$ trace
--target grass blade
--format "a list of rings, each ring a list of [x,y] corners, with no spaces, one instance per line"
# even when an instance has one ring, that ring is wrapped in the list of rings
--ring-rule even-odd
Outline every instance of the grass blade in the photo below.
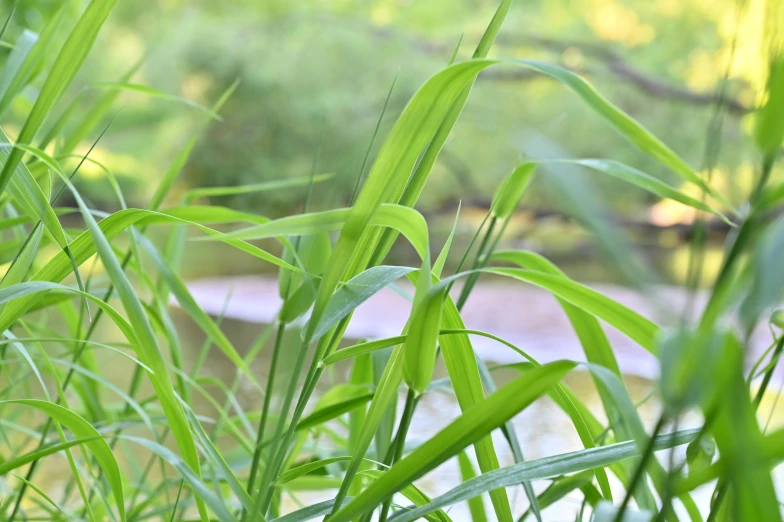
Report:
[[[640,450],[634,442],[623,442],[529,461],[498,470],[489,472],[466,482],[433,500],[429,505],[394,516],[390,521],[401,522],[410,522],[433,510],[445,507],[460,501],[469,499],[491,489],[515,485],[526,480],[545,479],[607,465],[641,455]],[[655,448],[659,450],[670,448],[688,443],[695,439],[700,430],[688,430],[673,434],[661,435],[656,438]]]
[[[0,404],[16,404],[36,409],[42,412],[68,428],[77,438],[87,439],[84,443],[91,451],[103,470],[104,474],[109,482],[120,518],[124,522],[125,516],[123,493],[123,484],[118,464],[107,442],[102,438],[97,430],[84,419],[67,408],[47,401],[32,399],[14,399],[12,400],[0,401]]]
[[[58,55],[56,60],[20,133],[17,141],[24,144],[32,143],[35,136],[56,102],[68,86],[80,68],[91,48],[101,27],[114,7],[116,0],[92,0],[75,26]],[[24,154],[20,149],[14,148],[0,173],[0,194],[3,193]]]
[[[468,409],[452,423],[400,461],[343,508],[330,518],[334,522],[346,522],[373,509],[383,500],[453,456],[466,446],[484,437],[530,404],[537,398],[546,392],[574,367],[574,362],[557,362],[546,365],[516,379],[483,401]]]

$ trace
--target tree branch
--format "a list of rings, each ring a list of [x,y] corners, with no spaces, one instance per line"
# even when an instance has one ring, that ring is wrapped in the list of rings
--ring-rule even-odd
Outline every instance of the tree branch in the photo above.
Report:
[[[536,37],[513,38],[506,36],[498,39],[499,44],[514,45],[527,44],[562,52],[570,48],[576,48],[585,55],[590,56],[604,63],[613,74],[620,79],[635,86],[653,96],[664,99],[673,99],[697,105],[712,105],[718,103],[723,103],[730,114],[737,115],[742,115],[754,110],[737,100],[729,98],[722,99],[718,92],[696,92],[684,87],[678,87],[658,78],[649,75],[629,64],[620,54],[595,43],[580,43]],[[506,80],[527,80],[537,75],[529,71],[509,71],[504,73],[483,76],[487,78]],[[586,75],[587,70],[575,71]]]

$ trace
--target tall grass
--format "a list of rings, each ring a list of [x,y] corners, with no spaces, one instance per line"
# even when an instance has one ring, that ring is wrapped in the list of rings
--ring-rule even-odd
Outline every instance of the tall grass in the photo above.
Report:
[[[784,294],[784,221],[775,217],[784,200],[784,186],[769,183],[784,137],[784,58],[779,27],[771,31],[767,88],[756,117],[754,140],[760,156],[758,179],[745,207],[739,209],[669,147],[573,73],[545,62],[486,58],[512,2],[503,0],[469,60],[452,60],[417,91],[387,136],[349,207],[313,213],[307,207],[315,186],[330,177],[317,174],[268,184],[194,190],[169,207],[170,192],[203,128],[213,122],[235,85],[202,114],[203,119],[161,179],[147,208],[127,208],[120,188],[107,170],[121,210],[110,215],[90,207],[73,184],[90,153],[69,173],[75,148],[86,136],[101,135],[119,91],[168,96],[128,82],[134,72],[114,83],[83,118],[62,100],[115,3],[110,0],[93,0],[70,28],[59,11],[35,39],[26,31],[13,45],[1,75],[0,114],[31,84],[41,86],[18,135],[3,141],[0,179],[3,237],[19,244],[0,284],[0,376],[0,515],[3,520],[138,520],[303,521],[325,516],[331,521],[450,521],[449,506],[467,501],[473,521],[515,521],[508,492],[520,487],[529,499],[523,518],[547,519],[545,508],[571,494],[583,499],[579,518],[601,521],[664,520],[781,520],[780,507],[771,473],[784,456],[784,431],[770,432],[756,413],[784,347],[782,311],[769,315]],[[571,278],[535,252],[498,249],[505,229],[531,181],[547,175],[548,168],[581,167],[620,179],[656,196],[691,207],[698,216],[724,220],[733,226],[721,268],[700,319],[668,329]],[[415,207],[433,167],[468,98],[477,75],[489,67],[522,67],[546,75],[581,99],[602,123],[705,195],[701,199],[612,158],[525,161],[511,171],[496,192],[492,206],[465,254],[450,252],[452,234],[433,260],[428,224]],[[248,255],[279,268],[281,310],[246,354],[239,353],[216,320],[201,310],[179,274],[186,240],[224,242],[235,255]],[[562,360],[542,365],[520,348],[490,332],[466,329],[460,313],[478,279],[486,274],[540,287],[556,297],[582,346],[586,362]],[[339,348],[355,308],[374,294],[403,277],[415,287],[409,320],[399,336]],[[566,413],[585,449],[526,461],[512,418],[545,395]],[[629,395],[605,327],[617,329],[660,360],[661,415],[649,433]],[[407,435],[420,399],[434,389],[434,367],[441,359],[462,414],[433,436],[415,446]],[[202,197],[280,189],[303,190],[304,213],[275,220],[222,207],[196,205]],[[506,366],[520,375],[497,388],[492,369],[474,355],[470,335],[490,338],[526,361]],[[451,459],[459,459],[463,483],[431,500],[417,487],[417,479]],[[173,297],[208,338],[192,366],[185,364],[183,341],[168,306]],[[606,420],[598,418],[563,381],[570,371],[589,371],[598,390]],[[750,332],[768,322],[772,333],[771,349],[747,372]],[[214,346],[237,368],[229,384],[208,376],[203,363]],[[414,247],[422,262],[410,268],[383,264],[400,235]],[[307,489],[329,490],[331,499],[282,513],[283,498]],[[349,380],[317,399],[319,382],[339,362],[351,364]],[[110,352],[128,377],[129,387],[120,389],[97,360],[102,352]],[[62,466],[64,456],[71,476],[54,488],[44,480],[47,466]],[[249,386],[264,399],[248,410],[236,399],[240,386]],[[715,489],[710,505],[697,506],[690,493],[708,483]],[[121,342],[101,342],[95,337],[102,323],[119,330]],[[266,345],[271,352],[265,379],[251,368]],[[688,444],[685,458],[656,459],[655,452]],[[699,428],[679,431],[685,414],[699,412]],[[266,238],[277,240],[281,250],[266,251],[250,241]],[[516,463],[502,468],[497,454],[508,446]],[[77,212],[82,229],[63,226],[62,216]],[[455,274],[442,274],[448,255],[460,260]],[[167,231],[163,245],[148,234],[161,226]],[[59,207],[62,193],[69,193],[77,208]],[[71,31],[61,48],[54,48],[55,34]],[[204,400],[212,406],[209,414],[193,409]],[[537,493],[531,482],[546,481],[549,487]],[[467,454],[473,446],[478,470]],[[781,15],[771,3],[771,21]]]

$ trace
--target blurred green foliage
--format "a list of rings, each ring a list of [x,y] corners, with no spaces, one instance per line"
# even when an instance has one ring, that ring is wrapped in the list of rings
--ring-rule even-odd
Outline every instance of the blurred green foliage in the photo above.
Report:
[[[236,78],[242,83],[222,112],[224,121],[211,127],[194,154],[183,179],[195,186],[220,186],[306,175],[318,154],[317,171],[336,173],[336,180],[318,192],[313,204],[324,208],[347,203],[390,83],[398,78],[381,131],[385,131],[423,80],[444,65],[464,30],[464,43],[458,55],[465,59],[495,9],[495,1],[377,1],[229,2],[163,0],[120,3],[75,85],[82,86],[89,80],[115,81],[141,59],[144,63],[132,80],[208,105]],[[736,4],[732,1],[620,0],[561,1],[516,2],[493,51],[495,56],[538,58],[559,63],[584,73],[608,98],[644,124],[698,169],[704,167],[706,133],[714,108],[710,93],[716,93],[730,55],[735,34],[739,35],[726,93],[734,102],[722,128],[722,147],[714,180],[725,193],[737,192],[739,202],[752,177],[749,137],[753,122],[739,107],[753,107],[764,78],[763,65],[754,55],[759,39],[746,24],[763,23],[751,13],[738,29]],[[426,211],[470,194],[486,202],[502,177],[518,162],[526,137],[539,132],[575,157],[600,157],[621,160],[673,182],[669,174],[606,128],[569,93],[549,80],[501,67],[481,78],[434,172],[421,207]],[[121,176],[131,204],[147,201],[149,182],[161,176],[160,168],[185,139],[198,114],[184,105],[123,92],[116,105],[133,107],[122,111],[95,153]],[[280,215],[299,208],[302,193],[288,190],[271,196],[240,195],[219,203]],[[627,216],[640,217],[650,203],[646,196],[613,180],[594,179],[613,209]],[[40,0],[21,2],[3,40],[13,42],[23,26],[37,29],[60,2]],[[89,197],[105,206],[115,206],[108,183],[88,175],[78,182]],[[87,109],[103,92],[93,88],[80,101]],[[535,185],[538,206],[549,208],[548,196]],[[18,99],[16,115],[25,113],[24,99]],[[79,12],[79,2],[73,2],[72,16]]]

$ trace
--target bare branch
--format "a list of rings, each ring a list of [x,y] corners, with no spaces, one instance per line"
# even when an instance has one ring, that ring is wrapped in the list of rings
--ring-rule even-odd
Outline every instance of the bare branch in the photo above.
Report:
[[[577,49],[585,55],[600,60],[618,78],[635,86],[653,96],[664,99],[673,99],[697,105],[712,105],[720,102],[725,105],[729,113],[736,115],[743,115],[753,110],[737,100],[733,99],[721,98],[717,92],[696,92],[684,87],[675,86],[663,80],[649,75],[629,64],[620,54],[595,43],[586,42],[580,43],[536,37],[512,38],[507,36],[499,39],[499,44],[516,45],[525,44],[549,49],[558,52],[562,52],[570,48]],[[498,80],[527,80],[537,75],[528,71],[507,71],[484,76],[490,78]],[[573,71],[582,74],[589,74],[588,70]]]

